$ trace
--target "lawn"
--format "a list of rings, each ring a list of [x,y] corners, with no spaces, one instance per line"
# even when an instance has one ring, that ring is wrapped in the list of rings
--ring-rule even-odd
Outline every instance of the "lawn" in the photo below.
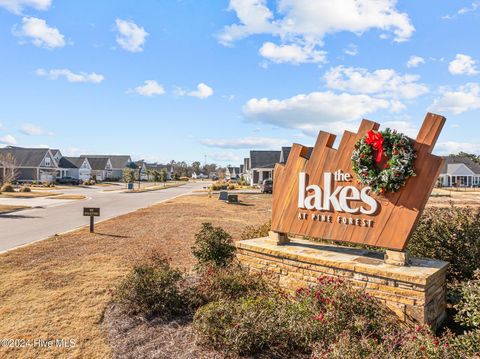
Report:
[[[240,199],[247,205],[232,205],[204,195],[190,195],[172,200],[97,224],[95,234],[91,234],[85,229],[58,236],[0,255],[0,338],[51,339],[74,339],[76,346],[70,349],[58,348],[0,349],[0,358],[80,357],[89,358],[105,358],[111,356],[111,349],[101,325],[103,313],[112,298],[115,287],[135,262],[154,250],[163,252],[176,267],[189,270],[194,262],[189,251],[195,234],[200,228],[202,222],[210,222],[225,229],[237,240],[246,225],[257,225],[265,222],[270,217],[271,195],[239,195]]]
[[[32,207],[26,206],[12,205],[8,205],[0,204],[0,214],[13,212],[25,209],[31,208]]]
[[[480,206],[480,189],[455,189],[439,188],[435,188],[432,193],[432,195],[427,205],[429,206],[442,207],[449,207],[451,202],[457,206]]]
[[[59,192],[37,192],[33,191],[31,192],[2,192],[0,196],[0,197],[9,198],[30,198],[47,197],[61,195],[63,194]]]

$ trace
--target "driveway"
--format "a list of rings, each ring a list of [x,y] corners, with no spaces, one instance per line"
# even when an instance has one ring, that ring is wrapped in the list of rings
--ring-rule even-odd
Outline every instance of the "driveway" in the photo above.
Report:
[[[7,250],[87,225],[89,221],[89,217],[83,217],[83,207],[100,207],[102,216],[96,218],[97,221],[108,219],[182,195],[188,194],[195,190],[201,189],[208,184],[204,182],[188,183],[181,186],[155,191],[139,193],[124,193],[116,191],[108,191],[120,187],[99,187],[70,189],[60,191],[66,194],[83,194],[88,198],[84,200],[60,200],[43,198],[33,199],[16,199],[14,203],[37,207],[8,214],[0,214],[0,252]],[[6,204],[12,199],[0,198],[0,204]]]

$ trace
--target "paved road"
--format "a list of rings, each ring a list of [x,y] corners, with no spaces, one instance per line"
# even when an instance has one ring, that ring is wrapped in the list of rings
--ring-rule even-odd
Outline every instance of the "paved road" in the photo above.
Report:
[[[31,200],[25,199],[16,200],[26,205],[39,207],[7,214],[0,214],[0,252],[42,239],[89,224],[89,217],[83,217],[83,207],[101,207],[101,217],[97,217],[97,220],[103,220],[134,211],[177,196],[186,194],[206,186],[206,182],[189,183],[181,186],[157,191],[138,193],[123,193],[116,191],[104,191],[111,188],[102,187],[61,190],[63,194],[83,194],[89,198],[85,200],[66,200],[44,199]],[[0,203],[7,204],[12,200],[0,198]]]

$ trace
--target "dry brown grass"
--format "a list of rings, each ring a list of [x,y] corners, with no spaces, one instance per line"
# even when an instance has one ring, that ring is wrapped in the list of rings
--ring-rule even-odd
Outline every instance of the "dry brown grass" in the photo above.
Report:
[[[179,198],[97,224],[95,234],[91,234],[85,229],[55,237],[0,255],[0,338],[57,338],[75,339],[75,348],[37,348],[8,350],[0,347],[0,358],[43,358],[47,357],[66,358],[109,358],[112,353],[101,324],[103,314],[114,293],[115,288],[121,278],[127,273],[133,262],[155,249],[164,253],[176,267],[189,270],[194,262],[189,249],[202,222],[210,222],[227,230],[235,239],[239,239],[241,231],[248,225],[259,225],[270,218],[271,196],[259,195],[240,195],[240,199],[249,205],[231,205],[206,196],[193,195]]]
[[[33,191],[31,192],[2,192],[1,196],[0,197],[9,198],[29,198],[46,197],[59,195],[63,194],[59,192],[37,192]]]
[[[432,193],[432,195],[428,201],[427,206],[439,207],[450,207],[451,202],[456,206],[475,206],[473,207],[480,206],[480,189],[445,189],[435,188]]]
[[[3,213],[7,213],[21,210],[30,208],[32,208],[28,206],[10,205],[6,205],[0,204],[0,214]]]
[[[75,200],[82,200],[86,198],[86,196],[78,194],[64,194],[66,195],[61,195],[52,197],[49,199],[58,199]]]

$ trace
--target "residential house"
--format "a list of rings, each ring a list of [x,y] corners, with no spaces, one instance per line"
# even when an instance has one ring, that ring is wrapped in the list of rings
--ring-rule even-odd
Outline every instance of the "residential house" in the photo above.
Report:
[[[51,149],[51,152],[53,157],[58,164],[60,160],[63,156],[60,150],[58,149]]]
[[[140,176],[140,180],[145,180],[145,181],[149,179],[146,162],[144,160],[140,160],[135,162],[137,169],[135,172],[135,177],[138,181],[139,174]]]
[[[157,171],[160,173],[164,170],[166,171],[167,175],[167,180],[171,180],[173,177],[173,166],[169,165],[170,164],[165,165],[156,163],[146,163],[147,171]],[[151,180],[154,178],[150,178],[151,176],[150,177],[149,175],[149,180]]]
[[[453,155],[444,157],[444,163],[439,176],[438,185],[442,187],[469,187],[480,186],[480,165],[476,163],[468,157]]]
[[[225,172],[225,179],[230,180],[235,180],[239,178],[240,176],[240,168],[238,167],[227,166]]]
[[[91,179],[92,173],[92,168],[88,159],[83,157],[62,157],[59,162],[60,174],[59,178],[70,177],[78,179],[83,181]]]
[[[131,156],[127,155],[82,155],[79,157],[96,158],[106,158],[110,159],[110,161],[112,168],[110,172],[110,177],[107,179],[121,180],[123,177],[123,171],[127,166],[127,164],[132,163]]]
[[[113,167],[110,158],[106,157],[85,157],[81,157],[87,159],[91,169],[91,179],[98,181],[102,181],[113,178]],[[123,169],[122,174],[123,176]]]
[[[46,148],[25,148],[12,146],[8,146],[0,149],[0,158],[13,158],[13,163],[0,163],[0,181],[3,182],[8,175],[8,171],[11,171],[13,167],[17,175],[16,180],[20,182],[30,182],[34,181],[45,182],[54,182],[59,172],[59,167],[50,149]]]
[[[247,161],[244,162],[246,168],[245,173],[246,181],[251,185],[256,185],[261,184],[263,180],[273,178],[273,171],[276,164],[280,162],[281,151],[259,150],[250,150],[250,156]]]
[[[192,175],[192,179],[208,179],[209,177],[209,176],[203,173],[199,173],[193,172]]]

